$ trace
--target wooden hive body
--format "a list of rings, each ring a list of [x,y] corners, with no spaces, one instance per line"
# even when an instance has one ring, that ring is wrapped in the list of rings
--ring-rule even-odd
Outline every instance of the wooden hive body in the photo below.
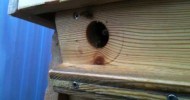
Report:
[[[50,70],[50,77],[53,83],[54,90],[58,92],[82,96],[91,97],[97,99],[150,99],[167,99],[168,94],[174,94],[180,99],[189,99],[190,89],[190,0],[163,0],[159,1],[151,0],[136,0],[134,1],[122,1],[111,3],[102,4],[97,6],[93,6],[74,8],[68,10],[56,11],[55,14],[55,23],[58,36],[60,51],[60,55],[62,59],[62,63]],[[92,46],[87,37],[88,27],[94,21],[98,23],[100,22],[104,24],[109,34],[109,39],[107,43],[104,47],[99,48]],[[99,40],[94,43],[98,44]],[[104,30],[99,33],[102,34]]]

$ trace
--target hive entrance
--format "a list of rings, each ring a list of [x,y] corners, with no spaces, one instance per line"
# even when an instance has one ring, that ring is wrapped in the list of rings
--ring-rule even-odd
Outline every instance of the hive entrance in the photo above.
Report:
[[[98,48],[103,48],[107,43],[109,39],[109,33],[105,25],[101,22],[96,21],[92,21],[88,26],[87,28],[86,35],[88,41],[93,47]]]

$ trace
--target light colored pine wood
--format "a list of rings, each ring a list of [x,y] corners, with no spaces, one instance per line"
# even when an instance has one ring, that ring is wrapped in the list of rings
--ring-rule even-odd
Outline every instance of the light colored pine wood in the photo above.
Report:
[[[189,77],[188,78],[189,73],[183,73],[188,76],[183,75],[183,76],[176,76],[180,74],[175,74],[170,72],[171,70],[166,69],[165,72],[158,73],[152,72],[150,72],[155,70],[149,70],[149,69],[144,71],[144,69],[137,67],[132,69],[125,66],[126,67],[120,66],[108,66],[88,65],[74,65],[62,64],[57,68],[53,70],[50,70],[50,77],[54,79],[67,80],[79,80],[83,81],[83,80],[88,83],[101,84],[107,84],[116,86],[120,87],[121,86],[128,88],[132,87],[131,86],[136,88],[153,90],[160,91],[172,92],[190,93],[190,89],[189,82],[187,81]],[[172,70],[173,71],[177,71],[177,73],[182,73],[184,72],[177,70]],[[167,72],[169,72],[171,73],[164,74]],[[181,79],[177,78],[181,77]],[[187,80],[183,79],[186,78]],[[153,69],[155,68],[150,68]]]
[[[45,3],[46,2],[50,0],[19,0],[18,5],[18,9],[21,9],[29,7],[36,5],[40,5]]]
[[[25,12],[29,12],[31,14],[37,15],[39,14],[50,13],[54,12],[55,13],[58,11],[63,10],[74,9],[82,7],[92,6],[96,5],[100,5],[108,3],[121,1],[123,0],[29,0],[31,1],[23,0],[19,0],[18,5],[18,10],[21,10]]]
[[[9,0],[9,6],[8,13],[13,16],[29,21],[35,23],[45,26],[49,28],[55,29],[54,16],[55,13],[62,10],[74,9],[76,8],[92,6],[96,5],[100,5],[108,3],[121,1],[123,0]]]
[[[83,96],[92,98],[96,100],[130,100],[165,100],[167,99],[167,95],[165,94],[159,94],[152,92],[141,91],[133,89],[124,89],[115,87],[103,86],[93,84],[79,83],[80,88],[76,90],[77,89],[73,89],[72,82],[73,81],[65,81],[55,80],[51,80],[54,84],[54,90],[58,92],[70,94],[70,95]],[[181,97],[179,95],[178,99],[181,100],[188,100],[187,98]],[[85,93],[86,92],[88,93]]]
[[[54,70],[62,71],[63,77],[68,77],[72,76],[81,78],[85,80],[85,76],[92,79],[90,81],[96,80],[97,76],[101,79],[114,80],[121,80],[119,83],[131,82],[133,85],[136,81],[143,84],[134,85],[139,88],[155,89],[167,91],[183,92],[190,93],[190,0],[163,0],[159,1],[151,0],[142,0],[138,1],[127,1],[104,5],[102,6],[93,7],[94,19],[89,19],[82,16],[78,20],[73,19],[73,13],[77,11],[84,11],[84,9],[70,10],[57,13],[56,18],[56,25],[60,42],[61,54],[64,63]],[[109,30],[110,36],[108,44],[103,49],[96,49],[89,44],[86,38],[86,29],[89,23],[95,20],[103,22]],[[105,59],[104,65],[93,65],[95,59],[100,56]]]

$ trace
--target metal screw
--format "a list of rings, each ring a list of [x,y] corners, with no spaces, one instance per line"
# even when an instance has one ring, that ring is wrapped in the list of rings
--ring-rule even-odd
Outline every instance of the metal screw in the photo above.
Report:
[[[178,98],[173,94],[169,94],[167,98],[167,100],[178,100]]]
[[[72,85],[74,89],[78,89],[79,87],[79,85],[75,80],[72,84]]]
[[[76,20],[79,19],[80,15],[78,12],[74,12],[73,14],[73,18]]]

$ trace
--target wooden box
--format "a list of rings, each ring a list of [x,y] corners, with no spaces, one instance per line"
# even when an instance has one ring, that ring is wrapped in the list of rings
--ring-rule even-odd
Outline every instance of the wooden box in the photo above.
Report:
[[[63,93],[100,99],[153,99],[178,100],[190,99],[190,0],[132,0],[80,0],[76,1],[72,0],[64,0],[52,1],[42,0],[41,3],[33,3],[26,7],[22,5],[15,8],[18,10],[10,10],[10,14],[48,27],[56,29],[59,44],[56,46],[61,49],[59,54],[55,56],[60,56],[62,63],[50,69],[49,73],[55,91]]]

